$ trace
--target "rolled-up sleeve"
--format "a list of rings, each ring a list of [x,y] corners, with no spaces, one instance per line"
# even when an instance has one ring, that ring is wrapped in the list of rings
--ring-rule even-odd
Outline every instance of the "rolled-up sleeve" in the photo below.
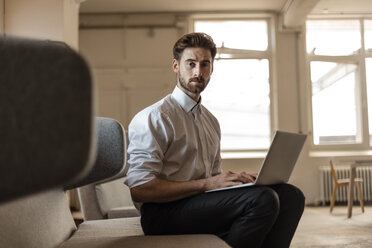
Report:
[[[166,115],[157,111],[146,112],[148,111],[142,111],[134,117],[129,126],[128,130],[129,140],[129,144],[127,152],[128,154],[128,161],[127,161],[129,168],[125,182],[130,188],[144,184],[150,181],[162,172],[164,154],[168,146],[170,136],[172,132],[172,128]]]

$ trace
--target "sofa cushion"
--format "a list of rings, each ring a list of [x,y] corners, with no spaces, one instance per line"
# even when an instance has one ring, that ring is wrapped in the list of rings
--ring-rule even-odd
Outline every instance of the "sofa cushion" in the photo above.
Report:
[[[131,197],[129,189],[124,183],[124,178],[122,178],[109,182],[95,185],[95,189],[99,206],[102,213],[105,217],[110,213],[113,209],[123,207],[134,207]]]
[[[73,239],[65,243],[60,247],[65,248],[82,248],[86,247],[93,248],[152,248],[227,248],[231,247],[222,240],[216,236],[210,235],[201,234],[201,235],[169,235],[159,236],[140,236],[106,237],[91,237],[83,239]]]
[[[46,248],[55,247],[70,237],[72,233],[77,229],[74,222],[67,202],[65,193],[61,189],[53,189],[4,203],[0,204],[0,247],[35,248]]]
[[[99,220],[85,221],[79,225],[78,231],[74,235],[74,239],[101,237],[116,237],[129,236],[133,236],[144,235],[140,223],[140,217],[131,217],[133,218],[111,219]]]
[[[140,216],[140,212],[133,206],[128,206],[124,207],[119,207],[109,210],[108,215],[108,219],[120,218],[124,218]]]
[[[95,248],[124,248],[157,248],[155,247],[164,248],[226,248],[230,247],[221,239],[214,235],[209,235],[205,234],[201,235],[173,235],[151,236],[144,236],[140,224],[140,217],[133,217],[131,218],[113,219],[88,221],[84,222],[80,225],[78,230],[71,239],[62,244],[60,248],[82,248],[86,247]]]

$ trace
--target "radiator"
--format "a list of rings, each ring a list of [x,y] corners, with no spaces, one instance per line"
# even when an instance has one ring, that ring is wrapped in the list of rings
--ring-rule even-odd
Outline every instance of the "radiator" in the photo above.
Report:
[[[333,183],[333,178],[331,172],[330,166],[319,166],[320,184],[320,201],[325,205],[330,203],[332,197]],[[365,167],[361,166],[356,168],[356,176],[363,179],[361,186],[363,198],[364,202],[372,200],[372,167]],[[348,187],[340,187],[337,191],[336,199],[336,203],[347,203],[348,191]],[[350,178],[350,166],[335,166],[336,172],[339,179]],[[354,187],[354,201],[358,201],[358,197],[356,187]]]

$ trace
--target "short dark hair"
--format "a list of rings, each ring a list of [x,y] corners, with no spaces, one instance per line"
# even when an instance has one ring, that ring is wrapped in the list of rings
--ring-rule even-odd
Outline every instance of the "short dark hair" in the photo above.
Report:
[[[216,46],[212,38],[208,35],[207,34],[198,32],[199,33],[192,33],[186,34],[179,39],[175,44],[173,48],[173,57],[178,61],[179,61],[181,57],[184,50],[189,47],[199,47],[204,48],[210,50],[212,58],[214,59],[217,51]]]

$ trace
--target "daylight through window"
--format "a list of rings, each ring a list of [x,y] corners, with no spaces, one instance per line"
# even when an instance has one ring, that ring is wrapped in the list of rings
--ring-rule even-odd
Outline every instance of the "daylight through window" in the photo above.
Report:
[[[214,70],[211,81],[207,88],[203,94],[203,104],[216,116],[220,123],[222,136],[221,141],[221,150],[238,150],[267,149],[270,143],[270,94],[269,71],[269,59],[268,24],[267,20],[196,20],[194,23],[194,31],[199,32],[204,32],[212,36],[218,48],[218,53],[214,65]]]
[[[311,20],[307,21],[306,41],[311,81],[311,98],[313,139],[314,145],[332,145],[349,144],[369,145],[372,128],[372,75],[369,74],[372,69],[371,59],[372,57],[372,20],[354,19],[346,20]],[[369,102],[367,107],[362,102]]]

